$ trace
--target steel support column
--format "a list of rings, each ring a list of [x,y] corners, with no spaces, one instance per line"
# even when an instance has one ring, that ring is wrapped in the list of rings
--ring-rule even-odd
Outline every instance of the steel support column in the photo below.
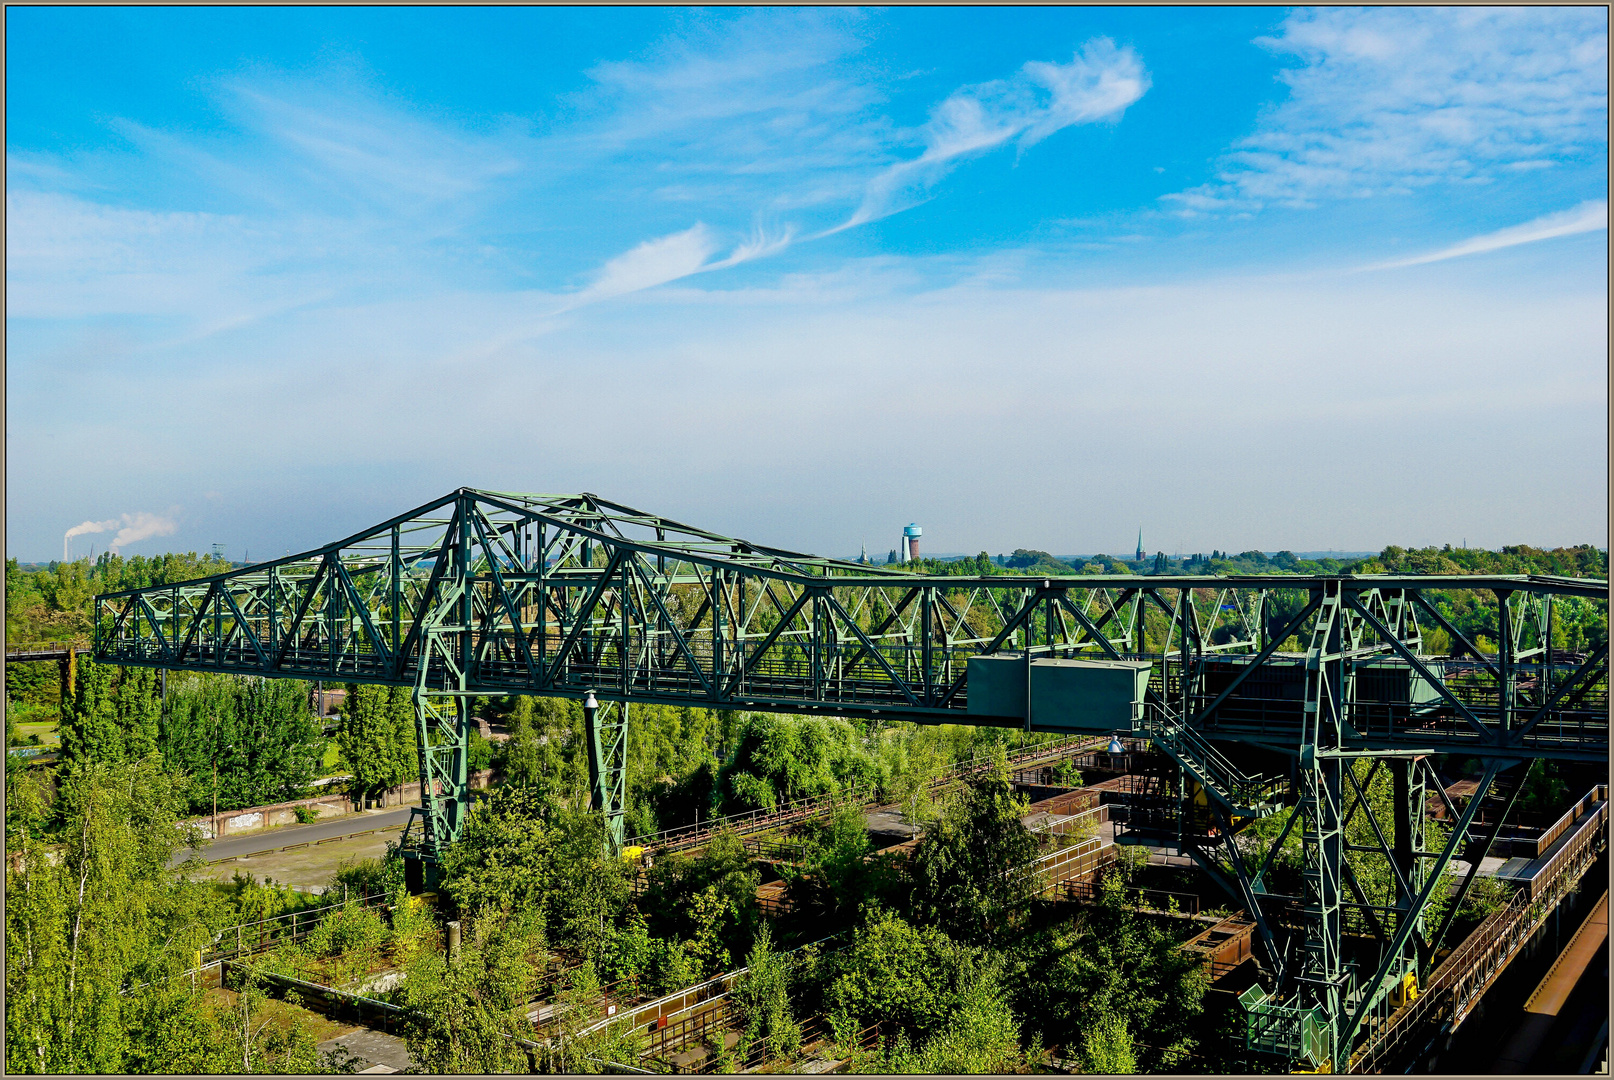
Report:
[[[615,854],[622,849],[625,833],[625,802],[628,731],[628,706],[626,702],[610,702],[600,705],[591,692],[583,704],[587,736],[591,799],[589,808],[603,816],[609,850]]]

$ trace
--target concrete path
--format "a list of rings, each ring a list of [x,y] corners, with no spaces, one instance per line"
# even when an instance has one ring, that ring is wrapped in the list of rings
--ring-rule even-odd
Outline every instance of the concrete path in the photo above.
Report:
[[[404,1041],[398,1037],[365,1028],[360,1028],[316,1045],[316,1050],[328,1053],[340,1045],[358,1060],[354,1062],[361,1073],[400,1073],[409,1071],[412,1061]]]
[[[290,845],[309,844],[379,828],[402,829],[411,816],[411,807],[405,806],[347,814],[329,821],[270,829],[263,832],[236,838],[227,837],[205,844],[194,852],[205,862],[247,856],[276,850]],[[193,851],[187,848],[176,852],[170,862],[171,867],[192,858]]]

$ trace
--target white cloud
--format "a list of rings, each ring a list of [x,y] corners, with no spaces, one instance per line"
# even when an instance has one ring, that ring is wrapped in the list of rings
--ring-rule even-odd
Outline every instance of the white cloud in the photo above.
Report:
[[[631,250],[607,262],[594,282],[578,296],[578,302],[597,300],[650,288],[698,272],[716,248],[710,230],[701,222],[687,230],[644,242]]]
[[[1022,150],[1069,126],[1117,118],[1149,89],[1150,79],[1141,61],[1130,48],[1118,48],[1107,37],[1088,41],[1067,64],[1029,62],[1012,78],[962,88],[937,105],[921,133],[926,147],[921,156],[891,166],[869,182],[860,206],[840,228],[847,228],[890,215],[924,200],[932,187],[950,171],[958,160],[988,151],[1016,139]]]
[[[63,538],[63,561],[69,560],[69,541],[76,536],[103,533],[114,529],[118,530],[107,549],[115,553],[127,545],[154,537],[171,535],[177,531],[177,524],[172,518],[145,512],[123,513],[120,517],[98,522],[86,521],[65,531]]]
[[[1505,171],[1549,167],[1562,157],[1606,148],[1608,22],[1605,8],[1385,7],[1305,9],[1288,16],[1277,35],[1259,42],[1274,52],[1297,57],[1304,65],[1281,73],[1289,97],[1264,115],[1251,135],[1235,144],[1213,182],[1165,198],[1186,213],[1253,210],[1269,204],[1304,206],[1321,199],[1403,192],[1442,182],[1483,181]]]
[[[868,172],[889,160],[893,125],[879,110],[885,99],[877,70],[856,61],[864,43],[856,32],[860,13],[819,9],[793,11],[775,10],[699,19],[635,59],[603,62],[588,70],[594,86],[574,97],[572,122],[552,136],[556,156],[586,170],[595,184],[607,177],[613,186],[652,203],[710,201],[726,209],[779,211],[840,204],[856,197]]]
[[[756,229],[750,237],[740,242],[726,258],[713,260],[718,244],[711,231],[704,223],[697,223],[689,229],[643,242],[627,252],[608,261],[589,286],[567,298],[555,314],[591,303],[651,288],[699,273],[730,267],[783,250],[792,241],[793,229],[773,236]]]
[[[1422,255],[1377,264],[1363,268],[1370,270],[1398,268],[1426,264],[1561,237],[1608,229],[1608,204],[1606,199],[1586,202],[1570,210],[1543,216],[1521,225],[1513,226],[1475,237],[1453,246]]]
[[[550,296],[487,291],[304,309],[233,342],[236,363],[191,370],[54,371],[46,391],[8,401],[11,549],[50,551],[62,535],[30,524],[66,490],[83,505],[161,505],[235,485],[187,547],[228,536],[263,552],[314,546],[465,483],[505,490],[589,490],[755,540],[832,553],[854,552],[864,523],[923,521],[938,550],[1108,550],[1135,539],[1136,521],[1207,547],[1355,547],[1444,537],[1453,522],[1488,522],[1496,543],[1606,541],[1606,281],[1595,258],[1527,279],[1455,278],[1457,267],[1400,281],[1373,275],[1193,280],[1147,288],[1052,288],[1040,271],[984,286],[967,262],[881,259],[738,290],[660,287],[575,311],[538,336],[520,333]],[[520,455],[494,437],[445,457],[432,431],[396,418],[440,414],[473,416],[480,431],[533,431]],[[1442,500],[1429,502],[1419,479],[1454,462],[1463,464]],[[254,522],[230,524],[255,490],[275,497]],[[600,387],[612,387],[608,423],[632,437],[601,440]],[[1273,484],[1273,462],[1299,463],[1307,484]],[[693,254],[720,262],[728,249],[712,228]],[[1372,497],[1362,496],[1363,444],[1374,445]],[[1193,408],[1160,410],[1162,385]],[[321,439],[285,439],[320,417]],[[1096,533],[1116,520],[1132,525],[1118,540]],[[1166,488],[1136,478],[1170,475]]]

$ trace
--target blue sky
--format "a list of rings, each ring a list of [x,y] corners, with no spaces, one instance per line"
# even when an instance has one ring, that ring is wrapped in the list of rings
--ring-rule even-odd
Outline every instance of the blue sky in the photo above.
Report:
[[[1377,548],[1387,543],[1607,543],[1607,14],[1603,9],[460,9],[7,9],[7,550],[20,558],[197,548],[262,558],[327,542],[460,485],[531,491],[589,491],[753,540],[831,554],[887,549],[908,520],[924,524],[928,551],[1130,551],[1141,524],[1150,550]]]

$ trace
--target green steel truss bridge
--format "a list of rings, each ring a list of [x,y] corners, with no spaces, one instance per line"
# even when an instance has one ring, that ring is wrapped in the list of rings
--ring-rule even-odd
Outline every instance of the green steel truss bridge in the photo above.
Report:
[[[1567,597],[1607,604],[1607,581],[1538,576],[1222,576],[934,577],[786,551],[712,533],[590,495],[515,494],[465,488],[323,548],[203,579],[97,596],[94,659],[114,664],[409,686],[416,706],[422,780],[422,857],[431,865],[459,833],[467,804],[468,695],[535,694],[585,699],[594,801],[620,845],[630,703],[667,703],[814,715],[1021,727],[1038,731],[1125,730],[1149,738],[1167,762],[1154,804],[1136,806],[1119,839],[1183,849],[1256,916],[1272,983],[1248,1000],[1251,1045],[1290,1063],[1341,1063],[1408,972],[1423,976],[1449,925],[1425,926],[1428,901],[1489,795],[1511,807],[1531,759],[1608,760],[1608,645],[1576,657],[1549,650],[1556,603]],[[1443,846],[1426,843],[1423,808],[1434,753],[1479,758],[1485,773]],[[1364,812],[1397,880],[1393,903],[1372,902],[1350,872],[1344,825]],[[1122,669],[1137,689],[1118,711],[1084,710],[1082,694],[1045,696],[1039,678]],[[1464,638],[1428,592],[1473,589],[1496,598],[1490,653]],[[1278,896],[1264,881],[1279,847],[1298,828],[1304,853],[1304,895]],[[1391,771],[1396,795],[1393,821],[1378,821],[1350,764],[1361,757]],[[1379,938],[1379,968],[1364,977],[1342,955],[1346,923],[1369,926]],[[1252,820],[1286,814],[1280,839],[1264,851],[1241,833]],[[1424,655],[1422,631],[1437,625],[1450,637],[1454,657]],[[1144,609],[1162,613],[1147,636]],[[1279,942],[1280,921],[1302,931]],[[1480,843],[1488,852],[1501,818]]]

